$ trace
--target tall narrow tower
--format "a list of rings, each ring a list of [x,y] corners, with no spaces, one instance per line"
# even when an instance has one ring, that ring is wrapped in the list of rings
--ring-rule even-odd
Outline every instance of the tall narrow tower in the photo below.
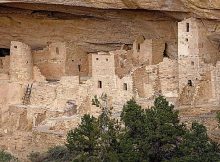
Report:
[[[194,86],[199,79],[200,79],[199,70],[200,64],[199,43],[199,31],[197,21],[195,18],[190,18],[178,23],[178,55],[179,85],[179,93],[181,93],[183,89],[187,84],[190,86]]]

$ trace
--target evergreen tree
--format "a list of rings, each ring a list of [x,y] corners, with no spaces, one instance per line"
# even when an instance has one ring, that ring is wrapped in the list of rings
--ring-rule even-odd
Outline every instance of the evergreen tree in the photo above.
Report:
[[[185,134],[186,130],[185,126],[181,123],[180,122],[178,116],[178,111],[174,110],[174,106],[169,104],[169,103],[164,97],[160,96],[155,100],[154,105],[151,109],[147,110],[146,111],[146,123],[145,128],[146,132],[145,141],[147,143],[148,149],[144,150],[146,158],[150,158],[148,159],[153,162],[168,160],[172,158],[176,153],[178,150],[178,146],[181,142],[181,137]]]
[[[143,143],[144,135],[145,130],[144,127],[146,119],[146,116],[143,109],[136,103],[134,99],[133,99],[129,101],[128,101],[126,105],[124,105],[123,110],[121,115],[121,119],[124,123],[125,127],[124,132],[120,139],[120,160],[123,161],[131,162],[136,161],[143,161],[141,148],[141,144]]]
[[[68,133],[66,146],[71,151],[78,156],[74,159],[80,161],[113,162],[169,162],[167,161],[176,162],[212,162],[220,160],[220,153],[218,145],[210,140],[208,137],[206,128],[202,125],[194,122],[191,129],[187,129],[184,124],[180,123],[178,115],[178,111],[174,110],[174,106],[169,104],[164,97],[160,96],[154,101],[154,106],[144,111],[133,99],[127,102],[123,109],[121,116],[122,126],[120,125],[118,121],[112,118],[111,113],[111,107],[109,107],[108,100],[106,94],[101,96],[100,101],[96,96],[93,100],[93,104],[102,109],[101,115],[97,118],[87,115],[82,118],[82,123],[74,130]]]
[[[66,145],[68,149],[72,152],[76,153],[78,156],[77,158],[82,160],[83,161],[82,159],[86,159],[89,161],[96,161],[99,153],[100,151],[100,131],[98,122],[96,118],[87,114],[82,117],[82,121],[78,128],[75,128],[74,131],[72,129],[67,135],[67,143]]]
[[[150,109],[143,111],[140,106],[136,104],[134,100],[129,101],[126,106],[124,106],[121,119],[124,121],[127,130],[123,140],[128,141],[131,143],[130,150],[132,150],[133,154],[136,153],[136,156],[132,156],[138,158],[134,161],[149,161],[153,162],[166,160],[171,158],[175,153],[178,147],[179,140],[184,133],[185,129],[184,125],[180,124],[178,117],[178,112],[173,110],[174,106],[169,104],[164,97],[160,96],[154,101],[154,106]]]
[[[178,115],[178,111],[174,110],[174,106],[169,104],[164,97],[160,96],[155,100],[153,107],[144,111],[141,108],[133,99],[127,102],[128,103],[124,106],[121,118],[125,125],[125,132],[122,137],[120,141],[120,157],[121,161],[141,161],[158,162],[167,161],[198,162],[202,161],[206,162],[219,161],[220,159],[220,153],[218,145],[210,140],[208,137],[206,128],[202,125],[197,123],[193,123],[191,129],[186,129],[184,124],[180,123]]]
[[[220,160],[220,153],[219,146],[215,143],[210,140],[207,134],[207,132],[206,127],[201,124],[195,123],[196,122],[192,123],[192,128],[186,132],[186,133],[183,137],[179,147],[180,148],[178,153],[177,156],[179,157],[175,157],[171,160],[173,161],[184,162],[219,162]]]
[[[118,161],[117,151],[118,147],[118,137],[120,132],[120,128],[119,124],[115,119],[111,118],[111,108],[110,106],[109,108],[107,95],[103,94],[100,99],[100,102],[97,98],[97,95],[92,101],[93,105],[95,105],[100,108],[102,112],[98,118],[92,117],[88,115],[84,115],[82,119],[82,123],[79,126],[79,127],[74,130],[70,131],[67,136],[67,145],[66,143],[67,148],[71,151],[77,152],[78,156],[78,161]]]

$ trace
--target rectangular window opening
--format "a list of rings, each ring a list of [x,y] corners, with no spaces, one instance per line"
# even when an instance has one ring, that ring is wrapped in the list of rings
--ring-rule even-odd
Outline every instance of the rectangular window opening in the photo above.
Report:
[[[98,88],[102,88],[102,81],[98,81]]]
[[[56,47],[56,54],[59,54],[59,49],[60,48]]]
[[[186,31],[189,32],[189,23],[186,23]]]
[[[4,48],[0,48],[0,57],[3,57],[11,55],[10,54],[10,49]]]
[[[123,89],[127,91],[128,90],[128,86],[127,83],[124,83],[123,85]]]
[[[140,52],[140,44],[138,42],[137,47],[137,51]]]
[[[81,65],[78,65],[78,70],[80,73],[81,69]]]
[[[193,86],[192,81],[193,80],[188,80],[188,86]]]

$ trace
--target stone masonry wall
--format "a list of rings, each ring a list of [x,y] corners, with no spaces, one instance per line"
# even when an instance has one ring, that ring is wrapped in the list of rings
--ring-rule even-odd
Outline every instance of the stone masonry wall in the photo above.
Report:
[[[200,78],[199,72],[200,60],[198,45],[199,44],[198,35],[199,35],[198,31],[198,27],[195,19],[188,19],[186,20],[178,23],[178,53],[179,83],[179,91],[180,95],[183,89],[187,84],[190,80],[194,86],[197,83]]]
[[[161,89],[161,94],[168,98],[170,97],[173,98],[177,98],[178,96],[178,69],[176,68],[178,65],[177,61],[176,60],[172,60],[164,57],[163,62],[159,63],[159,77]]]
[[[66,70],[65,71],[66,75],[71,76],[84,76],[82,77],[88,76],[88,54],[84,51],[75,45],[71,43],[68,43],[67,46],[66,62],[65,65]]]
[[[191,18],[180,22],[178,26],[179,30],[178,37],[178,55],[179,77],[179,93],[181,98],[187,98],[191,101],[184,102],[190,104],[198,104],[200,105],[212,101],[216,100],[216,91],[214,78],[215,78],[213,71],[214,67],[216,63],[219,59],[218,52],[219,52],[216,48],[210,41],[207,37],[206,32],[204,25],[201,20]],[[191,89],[190,93],[186,93],[186,89]],[[186,86],[192,86],[192,88],[186,88]],[[183,99],[180,103],[184,103]],[[184,93],[182,92],[184,88]],[[189,94],[188,98],[187,94]]]
[[[157,39],[153,39],[152,42],[152,52],[151,56],[152,54],[152,59],[150,64],[154,65],[157,64],[158,64],[163,61],[163,53],[165,49],[165,43],[161,40]]]
[[[60,80],[61,77],[65,75],[65,70],[66,52],[66,44],[62,42],[57,42],[53,43],[50,43],[48,47],[42,50],[38,51],[33,51],[34,63],[34,65],[38,67],[39,68],[41,73],[45,76],[47,80]]]
[[[121,78],[131,73],[132,70],[134,66],[133,63],[134,65],[133,58],[133,51],[131,50],[125,51],[127,50],[117,50],[115,51],[111,51],[111,53],[113,53],[115,57],[115,71],[116,75],[120,77]]]
[[[138,60],[138,62],[141,66],[141,64],[154,65],[158,64],[158,63],[163,61],[163,53],[165,48],[165,44],[162,40],[156,39],[146,39],[142,38],[141,40],[140,38],[136,40],[133,45],[133,57]]]
[[[13,41],[11,42],[10,53],[10,79],[13,81],[27,81],[32,79],[33,71],[33,62],[31,50],[30,46],[20,42]]]
[[[4,73],[8,74],[9,72],[10,60],[10,56],[6,56],[4,57],[0,57],[0,73]]]

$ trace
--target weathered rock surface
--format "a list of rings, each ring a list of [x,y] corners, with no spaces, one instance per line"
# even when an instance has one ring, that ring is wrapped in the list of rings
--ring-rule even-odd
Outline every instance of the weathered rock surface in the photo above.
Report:
[[[0,0],[0,48],[9,48],[11,41],[20,41],[29,45],[34,49],[42,49],[50,42],[66,42],[74,44],[86,52],[108,51],[119,49],[125,44],[131,45],[137,36],[142,35],[148,39],[160,39],[164,41],[168,57],[174,59],[174,62],[167,62],[160,64],[159,71],[162,73],[161,78],[166,78],[162,85],[168,85],[174,89],[171,85],[166,70],[174,69],[168,74],[172,76],[176,66],[175,63],[177,56],[177,22],[189,17],[196,17],[201,19],[202,26],[206,29],[203,34],[209,38],[212,46],[219,49],[220,35],[220,0]],[[27,108],[18,106],[19,107],[11,107],[11,119],[8,126],[4,120],[1,124],[0,135],[1,140],[0,144],[0,148],[4,148],[23,158],[31,151],[43,151],[47,149],[46,147],[64,143],[65,137],[64,127],[73,128],[80,118],[76,116],[70,117],[64,117],[55,109],[53,113],[44,107],[29,107],[31,113],[27,113]],[[195,115],[190,106],[186,111],[181,112],[183,115],[182,120],[190,122],[196,119],[210,127],[209,130],[213,131],[217,131],[217,124],[215,120],[215,113],[211,112],[214,107],[206,106],[204,113],[202,108],[195,109]],[[34,92],[31,94],[36,98],[31,101],[40,105],[46,101],[46,105],[50,104],[57,94],[59,96],[58,105],[62,101],[62,96],[71,95],[70,91],[76,93],[69,86],[55,89],[56,85],[46,86],[40,86],[36,86],[38,90],[46,92],[45,96]],[[36,118],[33,123],[25,119],[34,114]],[[18,96],[18,92],[9,97],[14,103]],[[11,89],[18,87],[17,89],[22,88],[20,84],[10,84]],[[85,104],[81,104],[80,109],[83,112],[87,108]],[[1,92],[5,93],[5,83],[0,86]],[[86,98],[81,102],[85,103],[90,102],[90,98]],[[5,97],[3,97],[1,102],[5,104]],[[85,92],[83,87],[79,93]],[[35,125],[34,129],[29,125]],[[6,112],[4,107],[2,113]],[[38,73],[40,69],[35,69]],[[139,101],[145,103],[143,99]],[[98,113],[95,108],[94,112]],[[43,96],[47,99],[43,100]]]
[[[170,17],[163,13],[155,11],[135,10],[103,10],[91,8],[49,5],[43,5],[17,4],[15,5],[0,6],[0,34],[3,39],[0,40],[0,47],[4,47],[8,48],[11,40],[18,40],[26,43],[30,45],[34,48],[41,48],[46,46],[47,42],[56,41],[66,41],[75,43],[81,47],[87,52],[102,51],[106,51],[118,49],[124,44],[132,44],[133,40],[139,35],[143,35],[147,38],[161,38],[171,46],[175,48],[176,44],[175,43],[177,35],[176,27],[177,27],[176,19]]]
[[[75,0],[77,1],[69,0],[52,0],[54,1],[48,0],[2,0],[0,3],[13,3],[17,2],[30,3],[54,4],[59,4],[73,6],[79,6],[96,8],[111,9],[144,9],[151,10],[168,11],[189,12],[196,14],[199,17],[215,19],[219,19],[220,17],[219,8],[220,10],[220,1],[218,0],[202,0],[204,1],[198,0],[150,0],[94,0],[90,1],[86,0]]]
[[[47,0],[0,0],[0,33],[3,39],[0,40],[0,47],[4,47],[8,48],[11,40],[17,40],[28,43],[34,48],[41,48],[51,41],[62,41],[73,42],[82,47],[87,52],[107,51],[112,50],[119,49],[122,44],[131,44],[134,39],[139,35],[143,35],[147,38],[161,38],[168,43],[168,47],[173,50],[170,55],[174,55],[177,48],[175,40],[177,37],[177,31],[174,29],[178,26],[176,22],[191,16],[206,19],[213,19],[208,21],[207,26],[208,34],[211,40],[219,41],[220,37],[220,29],[218,20],[220,19],[220,1],[216,0],[206,0],[202,1],[196,0],[159,0],[155,1],[149,0],[97,0],[99,1],[78,0],[74,1],[70,0],[55,0],[51,1]]]

